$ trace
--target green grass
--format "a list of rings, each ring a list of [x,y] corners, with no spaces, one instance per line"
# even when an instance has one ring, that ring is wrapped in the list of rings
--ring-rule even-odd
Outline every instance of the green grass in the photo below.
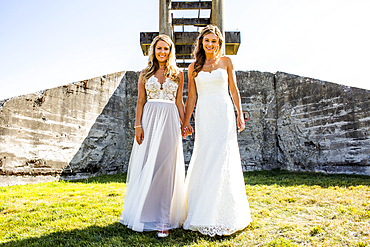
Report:
[[[164,239],[158,239],[155,232],[137,233],[118,223],[117,219],[121,213],[125,191],[126,175],[103,176],[79,181],[61,182],[5,187],[0,187],[0,246],[123,246],[359,246],[370,246],[370,177],[349,175],[330,175],[307,173],[297,173],[276,170],[272,171],[250,172],[244,173],[253,221],[246,229],[228,237],[208,237],[196,232],[177,229],[170,232],[170,236]]]

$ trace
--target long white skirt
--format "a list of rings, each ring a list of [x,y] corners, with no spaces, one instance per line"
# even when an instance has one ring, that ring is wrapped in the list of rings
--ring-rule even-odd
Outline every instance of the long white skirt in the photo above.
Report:
[[[144,140],[140,146],[134,139],[134,142],[129,164],[127,180],[128,185],[126,191],[124,201],[123,211],[118,221],[123,224],[136,231],[166,230],[180,227],[183,223],[185,215],[184,198],[184,182],[185,172],[180,124],[178,110],[174,102],[167,100],[148,100],[144,107],[141,124],[144,132]]]
[[[246,193],[237,138],[234,110],[229,94],[225,93],[220,95],[199,96],[195,116],[195,138],[194,147],[185,183],[185,190],[187,209],[187,217],[183,225],[184,229],[194,230],[210,236],[221,235],[230,235],[237,231],[245,228],[251,221],[250,209]]]

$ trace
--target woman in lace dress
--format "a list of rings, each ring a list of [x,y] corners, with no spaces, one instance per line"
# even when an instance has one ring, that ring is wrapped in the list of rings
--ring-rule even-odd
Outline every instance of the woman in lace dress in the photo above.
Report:
[[[183,75],[176,65],[174,44],[168,36],[160,35],[155,38],[150,46],[148,67],[141,72],[138,83],[138,96],[135,123],[135,140],[133,146],[128,169],[127,181],[128,185],[126,189],[123,211],[118,221],[136,231],[158,231],[158,237],[167,237],[169,229],[180,227],[184,220],[185,209],[184,204],[184,182],[185,176],[181,129],[181,122],[184,116],[184,106],[182,98],[183,82]],[[146,101],[145,94],[148,96]]]
[[[186,207],[186,218],[183,228],[201,232],[210,236],[221,235],[229,235],[248,226],[251,221],[250,210],[246,194],[237,139],[236,126],[233,102],[237,111],[236,121],[240,132],[244,129],[245,125],[239,92],[237,86],[235,72],[230,58],[221,55],[221,48],[224,41],[222,35],[216,26],[209,25],[200,32],[194,52],[196,60],[188,68],[189,87],[184,122],[182,128],[183,136],[190,134],[194,131],[190,124],[190,118],[197,99],[197,105],[195,115],[195,138],[194,147],[185,183]],[[232,97],[231,101],[228,88]]]

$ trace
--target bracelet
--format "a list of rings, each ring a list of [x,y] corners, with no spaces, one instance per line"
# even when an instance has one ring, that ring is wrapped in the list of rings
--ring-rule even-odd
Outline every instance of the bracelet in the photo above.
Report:
[[[141,125],[137,125],[139,126],[134,126],[134,129],[139,128],[141,128]]]

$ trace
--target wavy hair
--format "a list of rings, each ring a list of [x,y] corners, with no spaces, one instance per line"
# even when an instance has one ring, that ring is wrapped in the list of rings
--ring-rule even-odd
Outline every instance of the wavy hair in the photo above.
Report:
[[[220,30],[217,26],[213,25],[209,25],[204,28],[203,28],[198,37],[196,41],[193,53],[196,60],[195,59],[193,75],[195,78],[197,75],[202,69],[205,63],[206,57],[206,55],[203,46],[203,37],[211,33],[215,34],[218,38],[219,42],[219,46],[217,51],[216,54],[216,58],[217,58],[221,57],[222,53],[221,54],[221,49],[224,42],[224,38]]]
[[[159,63],[155,55],[155,49],[157,44],[159,40],[166,42],[170,47],[170,52],[167,60],[165,66],[164,77],[169,78],[174,82],[178,83],[180,80],[179,75],[178,77],[179,72],[179,68],[178,68],[176,63],[175,48],[174,44],[170,38],[170,37],[166,35],[160,34],[154,38],[150,46],[149,50],[149,54],[148,65],[142,72],[144,83],[159,69]]]

